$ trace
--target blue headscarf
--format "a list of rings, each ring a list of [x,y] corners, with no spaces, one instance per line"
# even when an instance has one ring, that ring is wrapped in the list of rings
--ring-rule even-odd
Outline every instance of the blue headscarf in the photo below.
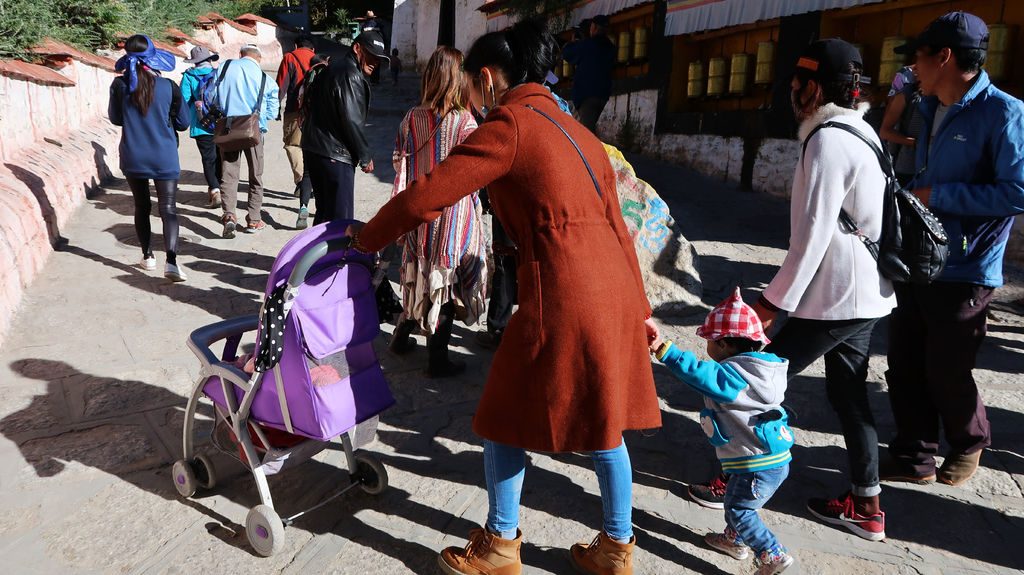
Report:
[[[152,41],[148,37],[143,36],[147,41],[147,49],[142,52],[127,52],[115,64],[116,71],[125,73],[129,94],[136,89],[138,82],[136,70],[136,65],[139,61],[153,70],[166,71],[173,71],[176,65],[175,58],[171,53],[156,48]]]

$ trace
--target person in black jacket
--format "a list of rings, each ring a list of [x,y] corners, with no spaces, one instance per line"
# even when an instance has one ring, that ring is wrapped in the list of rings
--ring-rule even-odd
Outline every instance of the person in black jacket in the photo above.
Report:
[[[369,144],[364,127],[369,105],[370,89],[366,79],[382,60],[387,61],[384,40],[378,31],[368,29],[355,39],[350,52],[339,58],[333,58],[325,71],[316,77],[305,96],[306,114],[301,141],[304,163],[309,173],[317,208],[313,224],[340,219],[352,219],[354,215],[354,177],[356,164],[366,173],[372,172],[374,168]]]

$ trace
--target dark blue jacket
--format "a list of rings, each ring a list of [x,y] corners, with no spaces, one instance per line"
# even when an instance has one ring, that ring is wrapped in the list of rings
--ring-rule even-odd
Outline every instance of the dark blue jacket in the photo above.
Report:
[[[122,127],[122,135],[119,147],[121,172],[127,177],[140,179],[177,180],[180,172],[177,131],[189,129],[190,119],[179,87],[167,78],[155,77],[154,98],[146,116],[136,107],[122,78],[117,76],[111,84],[108,108],[108,117],[112,123]]]
[[[566,61],[575,66],[572,91],[572,98],[577,107],[587,98],[609,99],[611,92],[611,77],[616,55],[616,47],[605,34],[598,34],[577,42],[573,42],[565,45],[563,49],[563,57]]]
[[[950,242],[947,264],[938,281],[961,282],[993,287],[1003,285],[1002,262],[1014,215],[1024,213],[1024,103],[993,86],[986,71],[981,71],[974,84],[959,101],[952,106],[936,133],[934,142],[930,142],[931,129],[939,102],[936,96],[924,97],[920,105],[923,127],[918,141],[916,163],[918,174],[911,189],[931,186],[929,208],[938,216],[945,228]]]

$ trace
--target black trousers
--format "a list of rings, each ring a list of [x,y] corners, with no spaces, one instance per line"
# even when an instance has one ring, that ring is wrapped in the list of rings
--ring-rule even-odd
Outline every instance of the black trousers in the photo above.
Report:
[[[158,202],[158,212],[162,220],[165,247],[168,263],[175,264],[179,231],[179,224],[176,207],[177,180],[154,180],[154,186],[157,192]],[[136,231],[144,257],[152,255],[151,242],[151,229],[150,218],[152,210],[152,202],[149,186],[149,180],[129,177],[127,179],[134,201],[134,221]]]
[[[303,156],[304,166],[309,175],[316,207],[313,225],[341,219],[354,219],[354,188],[355,166],[348,164],[317,154],[304,151]]]
[[[517,288],[516,265],[513,243],[496,217],[492,217],[492,248],[494,255],[494,265],[487,317],[487,329],[491,334],[501,334],[511,317],[517,298]]]
[[[194,138],[202,159],[203,169],[205,179],[210,190],[219,189],[222,178],[222,172],[221,159],[219,148],[214,144],[212,135],[201,135]]]

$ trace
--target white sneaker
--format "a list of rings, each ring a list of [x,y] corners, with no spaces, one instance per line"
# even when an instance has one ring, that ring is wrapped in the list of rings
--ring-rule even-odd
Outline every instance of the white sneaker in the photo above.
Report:
[[[143,270],[150,271],[155,270],[157,265],[155,256],[144,257],[137,266]]]
[[[182,282],[187,280],[187,276],[185,272],[185,268],[183,266],[167,263],[165,267],[164,277],[171,280],[173,282]]]

